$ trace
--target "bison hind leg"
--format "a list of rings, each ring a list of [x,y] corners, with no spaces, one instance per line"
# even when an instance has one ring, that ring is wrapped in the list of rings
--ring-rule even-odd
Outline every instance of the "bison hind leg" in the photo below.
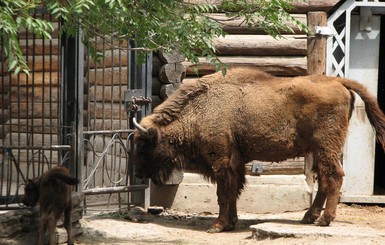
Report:
[[[64,228],[66,229],[67,233],[67,244],[69,245],[73,245],[74,243],[73,232],[72,228],[71,213],[72,209],[72,204],[70,204],[71,206],[67,206],[64,211]]]
[[[316,196],[311,206],[307,212],[305,214],[302,220],[301,219],[301,223],[306,224],[312,224],[320,217],[326,198],[326,193],[322,190],[324,189],[319,189],[317,192]]]
[[[336,215],[336,209],[339,202],[340,189],[341,189],[344,173],[342,168],[340,164],[340,151],[329,151],[325,149],[319,153],[316,159],[318,180],[318,191],[313,203],[310,208],[306,213],[304,217],[301,222],[309,224],[310,223],[314,223],[318,226],[328,226],[334,219]],[[320,215],[324,205],[326,199],[325,210],[321,216]]]
[[[44,243],[45,234],[48,226],[48,220],[47,213],[46,215],[45,213],[40,216],[40,223],[39,234],[39,238],[38,245],[43,245]]]

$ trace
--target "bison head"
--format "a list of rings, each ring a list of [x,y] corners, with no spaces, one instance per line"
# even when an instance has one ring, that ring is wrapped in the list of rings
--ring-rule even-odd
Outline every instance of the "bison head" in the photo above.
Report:
[[[34,207],[37,203],[39,199],[39,184],[36,178],[32,180],[30,179],[28,179],[25,185],[24,192],[24,196],[22,200],[22,203],[27,206]]]
[[[171,147],[167,138],[161,134],[161,130],[155,127],[151,127],[146,129],[142,128],[135,131],[134,136],[135,147],[134,154],[134,163],[136,171],[136,176],[140,178],[150,178],[156,185],[160,185],[168,180],[173,170],[177,166],[176,161],[176,155],[174,150],[172,146]]]

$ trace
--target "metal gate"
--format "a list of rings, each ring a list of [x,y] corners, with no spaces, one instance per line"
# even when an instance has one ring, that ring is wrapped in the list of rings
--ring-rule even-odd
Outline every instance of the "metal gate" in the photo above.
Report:
[[[8,73],[4,55],[0,51],[0,95],[0,209],[20,208],[19,204],[23,193],[23,185],[27,179],[39,176],[54,165],[61,164],[67,166],[81,181],[77,191],[85,191],[86,206],[112,204],[133,204],[148,205],[148,184],[134,178],[133,174],[134,170],[130,160],[132,147],[130,142],[133,131],[132,120],[134,116],[139,119],[151,111],[151,105],[146,98],[151,96],[151,78],[152,56],[144,57],[144,63],[138,62],[138,54],[132,50],[133,42],[118,42],[105,38],[96,39],[97,48],[105,57],[98,62],[94,62],[81,42],[81,31],[76,38],[57,37],[60,22],[56,21],[52,40],[39,39],[28,30],[19,34],[20,43],[31,70],[30,75]],[[43,8],[39,8],[36,13],[40,17],[52,19]]]
[[[147,97],[151,98],[151,76],[152,56],[142,57],[145,63],[138,62],[138,54],[131,49],[135,46],[135,42],[118,42],[107,37],[95,39],[96,49],[102,52],[104,58],[97,62],[93,61],[89,55],[86,59],[85,90],[85,117],[84,146],[83,187],[86,201],[85,205],[88,210],[94,206],[102,206],[110,209],[115,207],[120,209],[123,204],[129,205],[133,204],[148,206],[149,199],[146,195],[148,188],[148,183],[134,179],[134,168],[130,160],[133,147],[131,142],[133,134],[132,117],[140,118],[150,112],[151,104]]]
[[[64,84],[61,75],[61,41],[58,37],[59,21],[53,20],[51,16],[47,14],[44,8],[38,8],[35,13],[35,17],[49,19],[54,22],[55,31],[52,36],[52,40],[38,38],[29,30],[21,31],[18,36],[21,48],[31,70],[29,76],[22,73],[17,75],[7,72],[8,67],[4,53],[0,52],[1,65],[0,70],[0,91],[1,95],[0,124],[0,209],[9,209],[18,208],[24,190],[23,186],[26,180],[39,176],[54,165],[64,164],[71,169],[74,169],[68,160],[73,158],[73,142],[75,138],[72,126],[64,124],[62,111],[63,93]],[[4,39],[1,35],[0,50],[2,50],[2,46]]]

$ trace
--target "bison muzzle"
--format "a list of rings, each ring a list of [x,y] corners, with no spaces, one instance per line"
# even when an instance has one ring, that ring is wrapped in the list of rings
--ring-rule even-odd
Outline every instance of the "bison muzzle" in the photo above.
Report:
[[[160,184],[168,179],[174,169],[181,169],[202,174],[208,179],[217,184],[217,192],[219,208],[219,215],[208,232],[219,232],[233,229],[237,221],[237,200],[245,184],[245,164],[253,160],[276,162],[312,153],[316,160],[312,166],[318,177],[319,189],[311,206],[302,219],[302,223],[326,226],[335,218],[344,172],[340,164],[341,155],[348,129],[349,121],[354,105],[354,92],[358,94],[364,102],[367,116],[377,133],[377,140],[385,147],[385,117],[373,95],[360,83],[348,79],[315,75],[290,78],[275,77],[252,68],[235,68],[228,70],[226,77],[218,73],[203,77],[197,81],[184,84],[170,97],[155,109],[153,113],[143,119],[134,134],[134,139],[136,148],[134,156],[138,176],[151,179],[156,184]],[[326,207],[322,215],[320,214],[326,200]]]
[[[64,212],[64,226],[67,232],[67,244],[74,244],[72,229],[71,215],[72,205],[71,189],[70,185],[76,185],[79,183],[78,179],[70,175],[69,170],[63,166],[57,166],[50,169],[39,177],[27,180],[25,188],[25,193],[22,201],[24,205],[33,207],[39,204],[40,225],[39,234],[39,238],[38,245],[44,245],[44,236],[48,227],[49,244],[51,245],[56,244],[56,234],[55,234],[57,222]]]

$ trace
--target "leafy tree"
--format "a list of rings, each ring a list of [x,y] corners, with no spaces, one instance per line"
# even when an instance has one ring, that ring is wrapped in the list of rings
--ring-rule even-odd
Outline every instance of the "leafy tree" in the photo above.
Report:
[[[118,40],[134,39],[136,43],[136,49],[144,53],[159,50],[168,52],[173,50],[177,47],[191,62],[198,63],[198,56],[206,56],[220,68],[220,63],[215,55],[216,50],[212,41],[217,37],[225,35],[219,23],[214,19],[210,17],[209,13],[216,12],[223,12],[230,18],[242,18],[247,25],[262,27],[266,32],[275,37],[279,37],[281,30],[291,30],[284,24],[286,19],[305,29],[304,25],[290,16],[287,12],[291,7],[292,0],[270,0],[266,1],[258,0],[212,0],[204,4],[193,4],[188,0],[44,0],[1,0],[0,5],[0,33],[4,53],[8,60],[8,68],[16,73],[20,71],[28,73],[28,66],[20,50],[17,35],[22,28],[27,29],[45,38],[50,38],[53,31],[53,25],[48,21],[33,17],[34,9],[44,4],[52,15],[56,18],[61,18],[65,21],[60,30],[61,34],[65,32],[67,36],[74,36],[81,27],[83,41],[89,48],[93,47],[94,36],[109,37]],[[97,57],[96,51],[92,49],[93,56]]]

